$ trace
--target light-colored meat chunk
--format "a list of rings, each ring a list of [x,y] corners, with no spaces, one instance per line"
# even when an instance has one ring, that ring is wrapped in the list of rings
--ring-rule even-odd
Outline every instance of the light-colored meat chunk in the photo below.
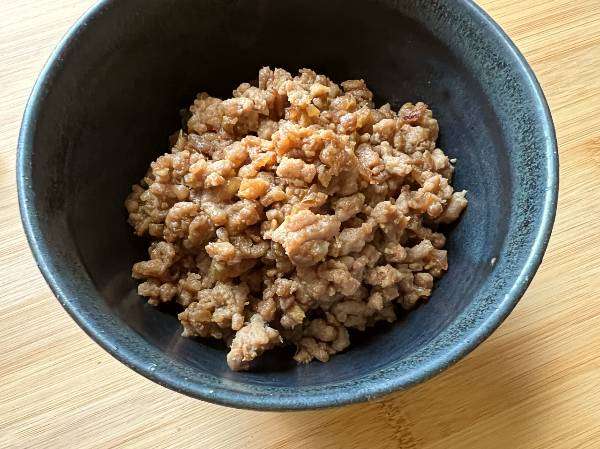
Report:
[[[267,350],[283,342],[278,331],[266,325],[260,314],[254,314],[249,323],[237,331],[231,345],[230,351],[227,355],[227,363],[232,370],[236,371],[248,369],[250,362]]]
[[[313,265],[324,259],[327,254],[330,242],[334,237],[338,235],[341,223],[335,216],[315,214],[309,210],[302,210],[284,219],[286,220],[274,231],[272,237],[273,241],[280,243],[284,248],[292,263],[298,266],[308,266]]]

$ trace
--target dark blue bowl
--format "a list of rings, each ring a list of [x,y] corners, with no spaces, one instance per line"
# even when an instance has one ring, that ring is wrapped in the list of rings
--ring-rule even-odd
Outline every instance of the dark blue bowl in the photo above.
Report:
[[[558,170],[556,141],[549,110],[534,75],[511,41],[483,11],[467,0],[360,1],[266,0],[129,0],[99,2],[72,29],[53,54],[35,86],[23,120],[18,153],[18,191],[24,227],[39,267],[62,305],[92,338],[124,364],[162,385],[198,398],[235,407],[262,409],[308,409],[362,401],[424,381],[453,364],[484,340],[508,315],[522,295],[540,263],[549,238],[556,209]],[[229,372],[223,348],[208,341],[196,341],[180,338],[180,326],[174,314],[148,306],[136,293],[136,285],[129,275],[132,263],[143,258],[145,245],[136,239],[126,223],[123,203],[131,184],[141,178],[151,160],[167,149],[167,136],[180,127],[177,110],[189,104],[199,89],[226,96],[240,82],[254,78],[262,65],[280,66],[293,70],[307,65],[336,79],[365,78],[380,102],[388,101],[397,107],[406,101],[420,99],[429,103],[441,123],[441,148],[458,160],[455,185],[469,191],[469,208],[449,237],[450,268],[430,300],[394,326],[382,326],[354,340],[352,348],[328,362],[296,367],[280,354],[265,358],[255,372]]]

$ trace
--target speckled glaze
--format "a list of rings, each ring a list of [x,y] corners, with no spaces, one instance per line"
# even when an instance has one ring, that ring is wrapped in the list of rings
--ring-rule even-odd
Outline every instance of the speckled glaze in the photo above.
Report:
[[[125,364],[161,385],[203,400],[243,408],[282,410],[318,408],[363,401],[422,382],[449,367],[483,341],[509,314],[525,290],[540,263],[549,238],[555,214],[558,184],[558,158],[553,124],[543,94],[526,62],[500,28],[469,0],[358,1],[268,0],[128,0],[99,2],[71,30],[53,54],[35,86],[23,120],[18,153],[18,191],[24,227],[40,269],[62,305],[95,341]],[[439,284],[431,300],[394,325],[380,327],[354,339],[352,348],[328,362],[297,366],[279,353],[265,357],[254,372],[237,373],[227,370],[224,349],[213,342],[180,338],[180,326],[172,311],[152,308],[136,295],[136,284],[130,277],[131,264],[144,258],[144,243],[133,237],[122,205],[131,185],[143,176],[149,162],[167,149],[167,136],[180,127],[177,111],[187,106],[200,89],[225,96],[241,81],[252,79],[262,65],[280,66],[293,70],[306,65],[339,80],[364,77],[380,102],[389,101],[396,108],[406,101],[420,99],[430,104],[442,128],[439,144],[450,156],[458,158],[455,187],[469,190],[469,207],[459,223],[449,233],[450,270]]]

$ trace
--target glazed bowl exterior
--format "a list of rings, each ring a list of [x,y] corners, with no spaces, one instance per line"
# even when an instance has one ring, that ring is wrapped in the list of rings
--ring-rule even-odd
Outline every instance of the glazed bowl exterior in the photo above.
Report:
[[[422,382],[447,368],[477,346],[499,326],[520,299],[539,266],[550,235],[556,208],[558,181],[558,158],[553,124],[544,96],[529,66],[505,34],[482,10],[469,0],[417,0],[400,2],[389,0],[243,0],[227,1],[205,0],[104,0],[96,4],[70,31],[52,55],[35,86],[24,116],[18,150],[18,193],[24,227],[35,258],[54,294],[76,322],[99,344],[127,366],[166,387],[203,400],[241,408],[280,410],[319,408],[363,401]],[[181,127],[178,111],[191,103],[196,93],[205,90],[216,96],[229,96],[238,83],[255,78],[264,64],[294,70],[307,66],[338,81],[363,77],[374,92],[379,105],[389,101],[396,108],[408,101],[422,100],[430,105],[441,126],[440,147],[457,161],[454,187],[468,190],[469,205],[461,221],[448,232],[449,271],[438,284],[432,298],[392,326],[380,326],[355,339],[350,349],[326,362],[296,366],[284,352],[265,357],[253,372],[231,372],[226,365],[224,348],[213,342],[181,338],[180,324],[172,311],[153,308],[137,295],[130,266],[145,257],[146,243],[136,238],[128,226],[123,203],[131,185],[141,179],[151,160],[168,150],[168,136]]]

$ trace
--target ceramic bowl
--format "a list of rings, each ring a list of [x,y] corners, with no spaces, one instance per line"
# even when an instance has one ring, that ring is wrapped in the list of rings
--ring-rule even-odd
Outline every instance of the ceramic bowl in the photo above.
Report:
[[[123,363],[160,384],[196,398],[236,407],[259,409],[309,409],[363,401],[422,382],[450,366],[482,342],[505,319],[525,291],[541,261],[552,229],[557,197],[558,159],[554,130],[547,104],[530,67],[501,29],[470,0],[367,1],[363,0],[176,0],[100,1],[75,24],[50,58],[34,88],[23,121],[18,150],[18,192],[25,232],[41,271],[61,304],[92,338]],[[173,311],[153,308],[136,294],[136,283],[131,277],[131,264],[144,258],[147,244],[134,236],[127,222],[123,203],[132,184],[141,179],[151,160],[168,150],[168,136],[181,127],[178,111],[191,103],[196,93],[205,90],[216,96],[228,96],[240,82],[254,79],[264,64],[292,70],[308,66],[337,80],[364,78],[375,93],[377,104],[388,102],[397,108],[406,101],[422,100],[429,104],[441,125],[440,147],[457,161],[455,188],[468,190],[469,206],[461,220],[448,234],[449,271],[438,284],[432,298],[394,325],[380,326],[354,339],[351,348],[328,362],[296,366],[284,350],[266,357],[251,372],[232,372],[227,368],[224,348],[213,342],[181,338],[181,327]]]

